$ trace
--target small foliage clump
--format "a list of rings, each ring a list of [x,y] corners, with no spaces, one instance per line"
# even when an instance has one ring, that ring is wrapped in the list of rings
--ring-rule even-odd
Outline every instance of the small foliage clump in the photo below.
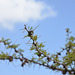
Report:
[[[32,63],[37,64],[41,66],[43,66],[47,68],[51,69],[55,71],[55,70],[63,72],[61,73],[64,74],[68,74],[66,73],[73,74],[75,75],[75,38],[74,36],[70,36],[70,32],[71,33],[69,29],[68,28],[66,29],[67,37],[66,41],[65,48],[61,48],[61,51],[55,54],[51,54],[47,52],[44,48],[45,47],[44,43],[40,43],[36,40],[38,40],[38,35],[34,35],[34,31],[38,26],[34,29],[32,28],[34,27],[28,27],[28,29],[26,25],[24,25],[24,30],[26,30],[28,34],[23,37],[25,38],[29,37],[30,39],[27,43],[28,45],[31,39],[32,41],[31,46],[29,50],[32,51],[34,51],[34,57],[33,57],[30,59],[25,57],[24,53],[23,55],[24,51],[24,50],[18,48],[18,46],[21,44],[10,44],[13,43],[9,40],[11,39],[6,39],[2,38],[0,41],[0,43],[3,43],[6,47],[8,49],[12,49],[15,51],[11,54],[13,55],[9,55],[8,53],[4,53],[2,50],[0,53],[0,60],[9,60],[9,62],[11,62],[15,60],[16,60],[16,59],[21,61],[21,65],[22,67],[26,64]],[[63,53],[65,50],[65,54],[63,55]],[[62,55],[64,56],[61,58],[60,58]]]

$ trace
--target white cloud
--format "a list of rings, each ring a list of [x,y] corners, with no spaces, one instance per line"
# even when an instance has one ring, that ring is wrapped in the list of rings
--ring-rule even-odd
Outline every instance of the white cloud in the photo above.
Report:
[[[9,29],[12,29],[13,27],[13,23],[18,22],[27,22],[31,19],[32,20],[38,20],[43,19],[47,17],[53,17],[57,15],[57,12],[53,10],[51,6],[47,6],[44,2],[39,2],[41,1],[36,2],[35,0],[0,0],[0,23],[3,25],[1,26]]]

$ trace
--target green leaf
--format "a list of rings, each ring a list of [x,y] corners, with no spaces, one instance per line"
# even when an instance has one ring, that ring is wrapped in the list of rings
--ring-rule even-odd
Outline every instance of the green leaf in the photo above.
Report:
[[[44,52],[44,55],[47,55],[47,52]]]
[[[27,35],[25,35],[23,39],[29,36]]]
[[[11,44],[11,48],[16,48],[21,44],[16,44],[18,45],[13,44],[12,46]]]
[[[74,40],[74,37],[72,36],[71,35],[70,39],[73,43]]]
[[[37,39],[37,35],[35,35],[34,38],[35,42]]]
[[[72,43],[71,46],[74,47],[75,47],[75,43]]]
[[[29,26],[28,26],[28,29],[29,31],[33,29],[32,25],[31,27]]]
[[[37,52],[33,53],[36,55],[39,55],[39,53]]]
[[[35,48],[36,47],[32,47],[28,50],[34,50]]]
[[[28,26],[28,30],[30,27],[31,26]]]
[[[42,42],[39,46],[38,44],[38,47],[44,47],[43,43]]]
[[[20,52],[24,52],[24,50],[20,49],[17,50]]]
[[[9,41],[11,39],[7,39],[4,41]]]
[[[36,60],[37,58],[32,57],[32,60]]]
[[[8,46],[5,48],[8,49],[12,47]]]
[[[34,28],[32,27],[29,29],[32,30]]]

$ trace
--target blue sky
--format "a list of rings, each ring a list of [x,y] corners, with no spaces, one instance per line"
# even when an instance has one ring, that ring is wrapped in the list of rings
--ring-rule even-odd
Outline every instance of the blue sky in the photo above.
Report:
[[[39,38],[39,42],[43,42],[46,41],[46,45],[45,49],[47,49],[47,52],[53,53],[57,52],[61,50],[61,49],[59,48],[64,47],[66,35],[65,30],[66,28],[70,28],[70,29],[73,33],[71,34],[75,35],[75,4],[75,0],[35,0],[37,1],[33,0],[0,0],[0,38],[2,37],[9,38],[16,43],[20,43],[23,45],[19,46],[24,49],[27,49],[27,46],[23,44],[27,43],[26,42],[26,40],[21,38],[26,34],[22,32],[24,31],[19,30],[21,29],[25,26],[23,25],[26,24],[35,27],[38,25],[41,25],[35,30],[35,34],[39,34],[41,37]],[[11,63],[7,61],[0,61],[0,74],[3,75],[7,74],[10,75],[10,74],[13,75],[44,75],[62,75],[61,72],[54,72],[51,70],[45,68],[41,66],[41,67],[37,65],[27,66],[26,65],[23,69],[20,65],[20,62],[16,61],[18,62],[15,61]],[[0,45],[0,49],[4,50],[6,48],[2,48],[2,46]],[[29,53],[28,55],[25,56],[29,56]],[[15,67],[14,65],[15,63]]]

